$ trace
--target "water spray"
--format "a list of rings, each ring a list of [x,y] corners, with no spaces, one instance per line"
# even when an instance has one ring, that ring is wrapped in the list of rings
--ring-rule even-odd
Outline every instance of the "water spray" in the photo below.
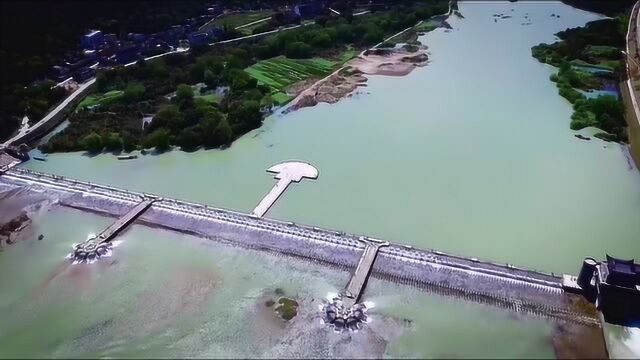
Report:
[[[76,263],[92,263],[101,257],[111,255],[112,244],[109,242],[99,242],[95,236],[96,235],[91,234],[86,241],[79,244],[75,244],[72,246],[73,252],[69,257]]]
[[[332,298],[325,303],[322,308],[323,318],[324,323],[330,325],[335,331],[339,332],[356,331],[362,329],[367,320],[367,306],[363,303],[358,303],[352,306],[345,305],[341,296],[337,296]]]

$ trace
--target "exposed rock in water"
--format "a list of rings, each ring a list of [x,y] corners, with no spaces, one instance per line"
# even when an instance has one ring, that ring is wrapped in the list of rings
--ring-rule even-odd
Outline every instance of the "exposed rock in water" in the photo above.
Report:
[[[582,135],[580,134],[575,134],[577,135],[573,135],[577,138],[583,140],[590,140],[590,138]]]
[[[31,221],[26,212],[23,212],[14,218],[4,224],[0,224],[0,244],[3,239],[6,240],[7,244],[11,244],[14,243],[14,239],[13,234],[18,232],[28,225],[29,225]]]
[[[413,56],[407,56],[402,58],[401,61],[404,62],[418,64],[422,64],[427,62],[428,60],[428,55],[424,53],[420,53],[420,54]]]
[[[10,245],[19,239],[17,235],[31,223],[32,214],[46,208],[45,206],[54,202],[52,199],[42,194],[33,192],[25,187],[13,187],[0,184],[0,247],[5,240]]]
[[[387,48],[377,48],[373,49],[370,49],[366,51],[365,51],[363,55],[367,56],[371,55],[386,56],[391,54],[395,51],[393,49]]]
[[[406,44],[402,47],[405,51],[413,53],[418,51],[419,50],[419,46],[412,44]]]
[[[41,233],[38,237],[38,239],[39,241],[44,239],[44,235],[42,234]]]
[[[284,297],[283,297],[278,300],[278,306],[274,309],[280,316],[284,320],[288,321],[292,319],[297,315],[298,303],[297,301]]]

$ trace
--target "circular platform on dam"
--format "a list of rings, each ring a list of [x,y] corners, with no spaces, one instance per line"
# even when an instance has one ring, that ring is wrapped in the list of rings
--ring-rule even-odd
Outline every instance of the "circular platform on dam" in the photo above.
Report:
[[[70,257],[75,261],[80,262],[91,262],[103,256],[108,256],[111,252],[112,244],[109,242],[104,243],[100,243],[94,238],[88,240],[84,242],[73,246],[73,252]]]
[[[336,332],[356,331],[361,329],[367,321],[367,309],[365,305],[360,303],[347,308],[343,303],[341,297],[336,297],[325,303],[322,309],[324,323],[332,327]]]

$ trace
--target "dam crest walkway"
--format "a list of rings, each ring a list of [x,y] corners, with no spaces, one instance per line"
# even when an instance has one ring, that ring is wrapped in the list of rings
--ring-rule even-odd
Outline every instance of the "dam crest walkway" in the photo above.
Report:
[[[369,237],[271,219],[196,203],[117,188],[14,167],[0,176],[0,186],[27,187],[31,190],[55,195],[62,206],[114,216],[123,216],[132,206],[151,199],[146,210],[135,222],[231,243],[238,246],[272,252],[278,255],[299,257],[346,271],[355,271],[368,244],[372,242],[385,243],[385,247],[377,248],[377,257],[369,264],[372,277],[409,285],[434,293],[498,307],[514,312],[596,327],[601,326],[595,311],[586,310],[581,296],[563,291],[562,277],[558,275],[444,253],[436,250],[417,249],[406,245],[390,243]]]

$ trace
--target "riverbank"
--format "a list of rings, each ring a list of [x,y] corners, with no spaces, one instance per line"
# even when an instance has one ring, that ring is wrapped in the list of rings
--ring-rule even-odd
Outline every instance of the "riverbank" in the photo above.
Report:
[[[338,70],[322,80],[316,82],[308,88],[297,95],[289,105],[288,111],[294,111],[306,107],[314,106],[320,103],[335,103],[346,97],[352,96],[357,89],[366,86],[367,78],[363,75],[405,76],[411,73],[414,69],[427,65],[428,61],[428,54],[422,50],[412,52],[403,48],[398,49],[379,49],[367,50],[357,57],[347,62],[344,67]]]
[[[638,103],[638,90],[633,87],[638,87],[638,76],[640,73],[640,69],[637,62],[640,57],[640,53],[638,46],[640,39],[638,39],[638,17],[639,5],[637,2],[632,8],[625,40],[626,40],[626,74],[628,79],[622,82],[620,86],[623,101],[625,105],[625,116],[628,126],[628,135],[630,147],[630,151],[635,162],[636,168],[640,169],[640,106]]]
[[[429,65],[403,77],[371,76],[367,82],[368,95],[267,118],[263,127],[239,139],[226,150],[173,151],[159,156],[142,156],[132,161],[121,161],[110,154],[89,157],[80,152],[51,154],[46,162],[27,162],[22,167],[108,185],[249,212],[275,181],[263,170],[287,158],[305,159],[323,172],[318,181],[296,184],[271,211],[272,218],[394,240],[405,244],[559,273],[576,273],[585,255],[600,257],[607,253],[620,257],[640,252],[639,194],[638,173],[630,170],[619,145],[576,139],[568,128],[572,109],[548,79],[553,71],[531,57],[530,46],[554,41],[554,33],[601,17],[554,2],[468,2],[459,5],[466,19],[450,18],[453,31],[436,30],[419,39],[429,47]],[[265,251],[239,249],[219,242],[136,225],[120,235],[121,245],[105,263],[118,262],[110,269],[101,270],[99,262],[87,272],[96,288],[81,294],[77,282],[54,280],[38,303],[25,301],[29,286],[37,284],[72,250],[69,245],[103,229],[115,219],[58,206],[36,223],[46,240],[20,242],[3,253],[0,275],[3,284],[1,333],[2,352],[24,356],[97,357],[165,356],[244,357],[263,353],[265,357],[327,357],[332,353],[320,335],[301,338],[297,328],[284,337],[269,327],[264,332],[251,312],[265,289],[283,288],[300,303],[300,310],[317,309],[318,297],[341,290],[350,274],[298,259],[277,257]],[[406,330],[399,338],[390,340],[384,356],[415,358],[469,357],[553,358],[552,327],[542,319],[525,320],[495,308],[437,296],[416,288],[370,278],[365,299],[375,302],[374,312],[393,315]],[[148,314],[149,303],[137,302],[142,289],[158,288],[158,301],[166,291],[167,274],[195,264],[216,271],[222,280],[201,315],[155,326],[152,316],[137,317],[138,310]],[[373,317],[369,325],[387,331],[392,323]],[[291,351],[267,351],[295,337]],[[513,18],[493,22],[494,13],[512,13]],[[526,12],[533,20],[530,26],[519,25]],[[276,339],[263,347],[255,341]],[[167,311],[167,305],[154,308],[159,314]],[[304,319],[300,312],[292,321]]]
[[[174,54],[161,58],[140,62],[134,66],[99,72],[96,78],[96,98],[110,98],[91,107],[82,107],[70,117],[70,125],[39,148],[44,152],[65,152],[85,150],[94,155],[106,151],[115,153],[145,148],[154,148],[161,152],[176,146],[185,151],[194,151],[200,148],[226,148],[237,139],[248,132],[261,127],[263,119],[276,108],[291,99],[280,90],[294,82],[312,77],[323,77],[344,62],[339,56],[351,57],[354,49],[369,47],[381,41],[388,35],[444,12],[448,7],[446,0],[438,0],[428,4],[410,3],[390,6],[387,10],[356,17],[349,21],[341,16],[319,19],[318,24],[311,24],[243,43],[240,47],[222,42],[207,49],[193,49],[189,55]],[[213,103],[199,94],[225,89],[225,95]],[[152,121],[141,127],[140,113],[152,117]],[[194,84],[206,85],[195,93]],[[325,59],[337,54],[337,61]],[[105,94],[119,94],[116,98]],[[175,93],[173,97],[166,96]]]
[[[619,98],[618,79],[622,76],[623,70],[622,51],[624,47],[625,31],[625,20],[622,15],[612,19],[603,19],[590,22],[583,27],[567,29],[556,34],[561,40],[551,44],[540,44],[532,47],[532,54],[538,61],[558,67],[558,73],[551,76],[550,80],[556,83],[560,95],[569,101],[574,109],[570,126],[573,131],[589,127],[593,127],[603,130],[593,135],[605,141],[628,142],[623,105]],[[604,95],[588,96],[591,92],[604,90]]]

